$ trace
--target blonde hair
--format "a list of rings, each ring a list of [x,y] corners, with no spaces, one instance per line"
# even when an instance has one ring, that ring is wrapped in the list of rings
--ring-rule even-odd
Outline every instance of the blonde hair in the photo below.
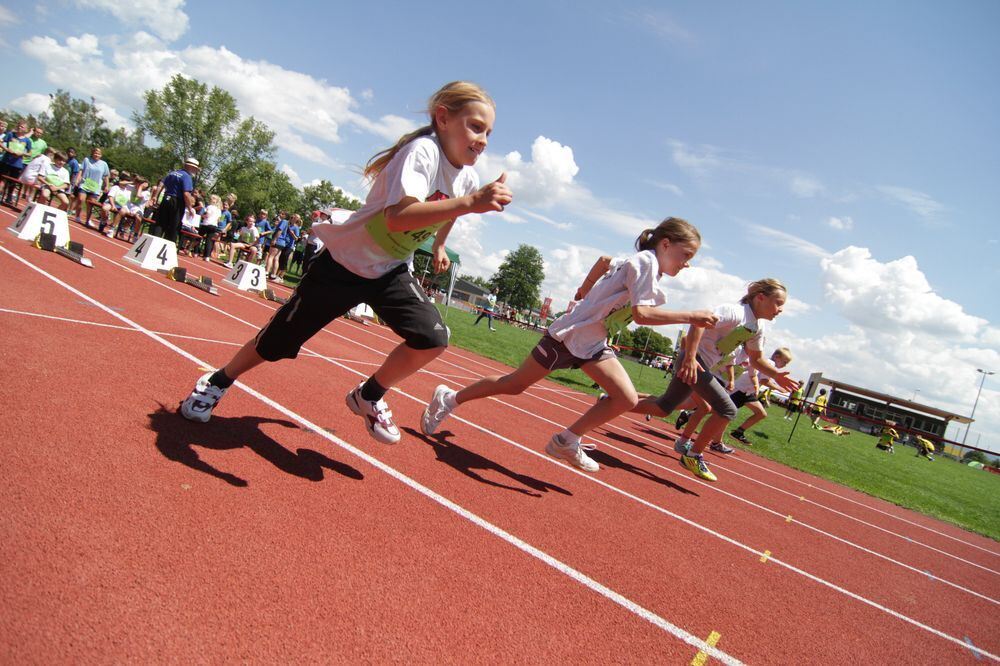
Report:
[[[210,205],[214,205],[221,208],[221,198],[216,194],[210,194],[209,201]]]
[[[440,89],[429,99],[427,109],[431,123],[401,137],[393,146],[378,153],[369,160],[363,171],[364,177],[374,180],[398,152],[406,145],[417,138],[431,135],[437,131],[434,117],[437,107],[444,107],[450,113],[456,113],[468,104],[474,102],[481,102],[489,105],[495,109],[495,103],[486,91],[476,84],[465,81],[454,81],[445,85]]]
[[[793,359],[793,356],[790,350],[786,347],[776,349],[771,356],[778,356],[785,359],[786,363],[791,363]]]
[[[747,293],[740,301],[741,304],[749,304],[759,293],[769,297],[780,291],[787,293],[787,289],[779,280],[772,278],[767,278],[758,280],[749,284]]]
[[[644,230],[636,240],[635,245],[637,251],[654,249],[659,242],[666,237],[671,243],[701,243],[701,234],[696,227],[682,218],[669,217],[662,221],[656,228]]]

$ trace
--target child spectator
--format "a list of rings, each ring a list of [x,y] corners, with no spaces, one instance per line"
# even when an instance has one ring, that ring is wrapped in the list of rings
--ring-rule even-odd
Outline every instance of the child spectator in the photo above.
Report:
[[[24,168],[24,157],[31,152],[32,142],[26,123],[22,121],[18,123],[15,130],[6,132],[0,140],[2,144],[3,154],[0,158],[0,175],[12,180],[3,180],[3,192],[0,200],[7,205],[13,207],[15,203],[13,196],[15,185],[14,180],[19,178]]]
[[[65,165],[67,157],[64,153],[54,152],[51,163],[46,173],[38,180],[39,188],[37,200],[46,205],[51,205],[51,200],[54,196],[61,203],[63,208],[67,208],[69,204],[68,192],[70,185],[70,174]]]
[[[231,244],[231,258],[226,262],[226,266],[231,268],[238,259],[240,252],[245,251],[249,254],[249,262],[256,262],[258,254],[258,249],[259,231],[255,223],[255,217],[252,215],[247,215],[242,226],[238,231],[234,240]]]
[[[215,249],[216,240],[220,231],[219,226],[222,215],[222,203],[221,199],[218,195],[212,194],[209,198],[209,205],[205,207],[204,214],[199,227],[199,232],[204,238],[204,245],[202,253],[202,257],[203,261],[210,261]]]
[[[55,151],[49,148],[45,152],[39,155],[24,167],[19,179],[22,184],[22,197],[29,203],[33,201],[38,188],[41,184],[41,180],[49,171],[52,165],[51,158]]]

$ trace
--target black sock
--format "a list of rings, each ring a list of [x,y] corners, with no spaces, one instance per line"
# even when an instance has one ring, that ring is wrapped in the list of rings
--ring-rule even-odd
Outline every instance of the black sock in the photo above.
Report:
[[[224,369],[220,368],[214,372],[208,381],[208,383],[219,388],[226,389],[230,387],[234,382],[235,380],[230,378],[225,374]]]
[[[363,399],[370,402],[374,402],[382,399],[388,389],[383,387],[371,376],[364,384],[361,389],[360,394]]]

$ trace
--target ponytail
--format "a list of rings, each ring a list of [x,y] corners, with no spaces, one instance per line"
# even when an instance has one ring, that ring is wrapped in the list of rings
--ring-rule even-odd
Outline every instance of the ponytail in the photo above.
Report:
[[[666,238],[672,243],[701,243],[701,234],[694,225],[681,218],[669,217],[662,221],[656,228],[644,230],[636,240],[635,247],[637,251],[652,250],[662,239]]]
[[[769,297],[779,292],[783,292],[787,293],[787,289],[779,280],[772,278],[765,278],[749,284],[747,293],[740,301],[741,304],[750,304],[754,297],[759,294],[763,294]]]

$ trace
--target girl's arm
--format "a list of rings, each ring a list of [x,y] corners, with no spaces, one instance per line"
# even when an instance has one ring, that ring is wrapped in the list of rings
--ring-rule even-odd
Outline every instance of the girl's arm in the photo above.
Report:
[[[728,392],[731,393],[735,390],[735,366],[731,364],[726,367],[727,373],[727,385],[726,387]]]
[[[484,213],[494,211],[502,211],[512,200],[512,192],[505,184],[505,172],[498,179],[475,192],[465,196],[433,201],[420,201],[414,197],[405,197],[398,203],[388,207],[384,211],[386,225],[389,231],[397,232],[421,229],[445,221],[453,221],[459,216],[471,213]]]
[[[640,325],[650,325],[691,324],[693,329],[697,330],[714,327],[718,320],[718,316],[709,310],[685,311],[674,311],[655,306],[632,306],[633,321]]]
[[[691,326],[688,333],[684,338],[685,350],[684,360],[676,371],[675,376],[681,381],[688,384],[694,384],[697,378],[697,373],[700,367],[697,360],[697,353],[704,330],[702,327]]]
[[[451,263],[445,248],[445,242],[456,220],[453,219],[438,230],[432,245],[432,262],[434,273],[439,273],[446,272],[449,268]]]
[[[612,259],[610,256],[604,255],[597,260],[588,273],[584,281],[578,289],[573,300],[578,301],[584,299],[594,285],[607,271],[610,266]]]
[[[749,350],[748,348],[747,352],[752,366],[761,372],[770,377],[777,383],[782,390],[791,391],[797,389],[799,384],[788,376],[790,372],[783,372],[773,365],[771,361],[763,357],[759,350]]]

